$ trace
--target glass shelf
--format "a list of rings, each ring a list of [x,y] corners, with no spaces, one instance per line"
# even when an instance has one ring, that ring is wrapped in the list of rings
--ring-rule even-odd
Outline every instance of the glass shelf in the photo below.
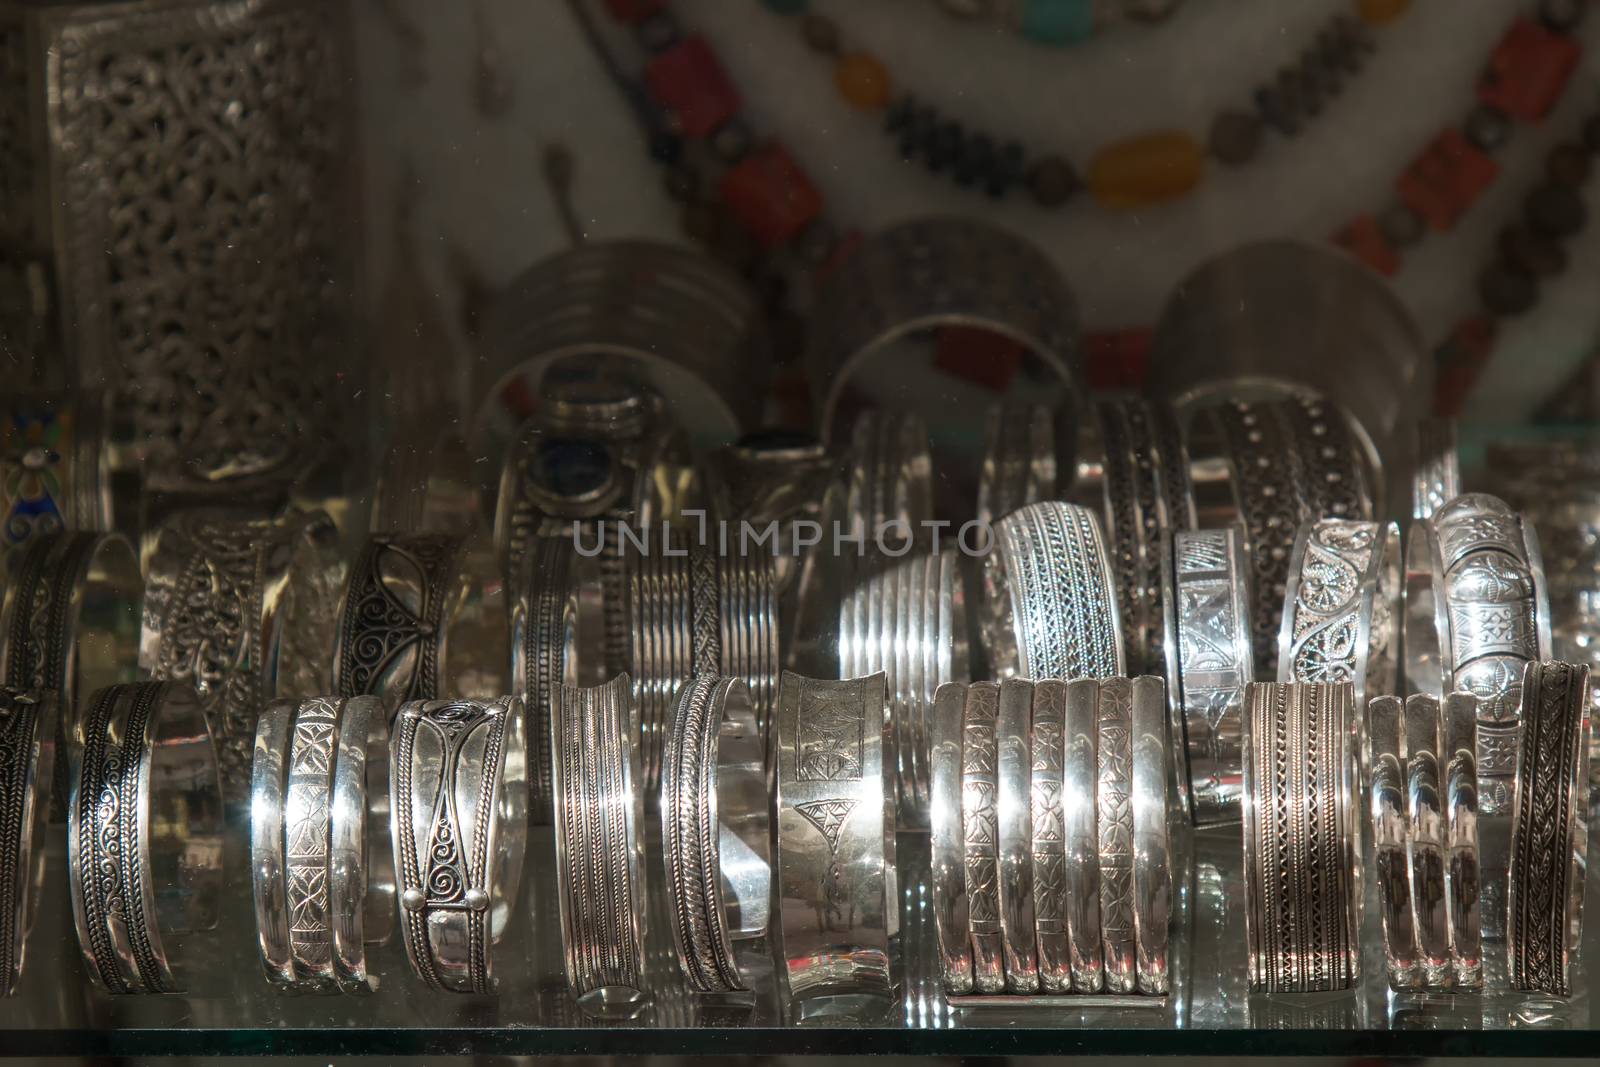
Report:
[[[369,997],[288,996],[267,985],[258,964],[243,826],[234,824],[228,846],[229,888],[219,928],[178,939],[174,950],[191,993],[179,996],[108,997],[91,990],[78,953],[65,881],[63,827],[51,829],[48,884],[29,943],[23,989],[0,1005],[0,1049],[11,1055],[300,1054],[304,1055],[587,1054],[862,1054],[1031,1055],[1035,1054],[1376,1055],[1590,1055],[1597,1046],[1592,998],[1580,961],[1575,996],[1567,1001],[1514,995],[1394,997],[1385,990],[1372,908],[1364,928],[1366,983],[1356,992],[1310,996],[1250,996],[1246,990],[1238,828],[1214,829],[1195,835],[1185,918],[1179,923],[1174,996],[1153,1004],[996,1008],[954,1006],[939,989],[928,889],[926,835],[901,834],[902,881],[901,997],[875,1018],[793,1025],[777,1002],[763,941],[745,945],[743,963],[760,973],[753,1005],[698,1004],[681,991],[664,916],[652,917],[649,945],[655,999],[632,1020],[586,1018],[568,994],[562,974],[551,833],[538,828],[530,839],[527,885],[518,922],[495,951],[500,995],[474,998],[428,991],[412,976],[398,938],[368,953],[381,987]],[[652,903],[664,902],[657,862],[650,867]],[[1589,880],[1586,912],[1594,914],[1597,879]],[[1594,959],[1595,922],[1585,935],[1586,955]]]

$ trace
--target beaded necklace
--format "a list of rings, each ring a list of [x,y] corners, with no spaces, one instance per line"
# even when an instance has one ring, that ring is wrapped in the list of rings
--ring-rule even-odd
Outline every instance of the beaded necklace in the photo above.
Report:
[[[1155,131],[1110,143],[1093,154],[1084,179],[1063,154],[1032,154],[1020,141],[974,130],[909,92],[896,94],[887,66],[869,51],[845,48],[840,29],[833,19],[810,10],[810,0],[761,0],[770,11],[797,19],[803,39],[812,51],[834,63],[834,81],[841,95],[854,109],[884,114],[884,130],[907,161],[921,161],[931,173],[948,175],[957,184],[1000,198],[1019,185],[1025,186],[1035,203],[1044,208],[1062,207],[1084,184],[1103,207],[1136,208],[1185,196],[1202,182],[1208,157],[1230,168],[1250,162],[1260,151],[1265,130],[1291,139],[1332,100],[1348,79],[1359,72],[1376,46],[1372,28],[1395,21],[1408,9],[1410,0],[1356,0],[1355,13],[1331,17],[1292,63],[1255,89],[1250,109],[1226,107],[1212,121],[1205,145],[1185,130]]]

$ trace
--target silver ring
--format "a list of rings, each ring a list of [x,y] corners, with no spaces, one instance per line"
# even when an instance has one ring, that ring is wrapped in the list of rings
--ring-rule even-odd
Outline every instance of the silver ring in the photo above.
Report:
[[[375,987],[366,970],[365,941],[382,942],[392,925],[395,893],[393,865],[388,841],[388,715],[375,697],[339,699],[278,700],[264,708],[257,724],[251,810],[252,887],[260,951],[268,979],[286,988],[315,993],[365,992]]]
[[[400,925],[411,970],[431,989],[464,993],[492,993],[496,987],[491,950],[507,928],[517,902],[527,837],[526,716],[521,699],[506,697],[492,701],[458,700],[411,701],[401,706],[394,719],[390,776],[393,793],[390,828],[400,902]]]
[[[1163,553],[1162,588],[1165,619],[1164,640],[1168,692],[1174,713],[1179,717],[1171,736],[1184,742],[1187,788],[1180,792],[1196,825],[1230,823],[1239,819],[1242,743],[1240,722],[1244,687],[1254,680],[1254,658],[1251,644],[1249,572],[1241,530],[1172,530]]]
[[[1301,527],[1290,560],[1278,642],[1278,678],[1279,682],[1352,683],[1357,707],[1365,707],[1365,694],[1391,692],[1395,687],[1400,588],[1400,550],[1397,524],[1323,518]]]
[[[1417,423],[1416,463],[1412,483],[1412,519],[1425,521],[1462,492],[1455,420],[1445,418],[1425,418]]]
[[[1582,768],[1590,705],[1589,666],[1547,661],[1529,663],[1522,689],[1523,736],[1513,786],[1510,877],[1508,886],[1507,953],[1510,988],[1567,997],[1571,991],[1571,967],[1580,936],[1587,851],[1587,823],[1583,790],[1587,777]]]
[[[937,326],[974,326],[989,330],[1027,348],[1058,375],[1074,403],[1081,394],[1081,356],[1073,297],[1053,264],[1037,247],[995,226],[967,219],[932,217],[902,222],[871,235],[833,274],[818,298],[805,359],[825,441],[831,439],[841,402],[856,371],[908,335]]]
[[[841,677],[862,677],[882,671],[889,685],[892,726],[895,734],[898,824],[906,829],[928,826],[930,798],[929,773],[930,722],[936,689],[946,682],[968,680],[970,674],[964,591],[957,550],[946,549],[937,554],[915,553],[907,559],[890,560],[859,582],[840,605],[838,670]]]
[[[215,752],[202,702],[191,685],[174,681],[110,686],[92,695],[74,733],[68,826],[68,864],[74,919],[88,972],[96,986],[110,993],[159,993],[183,991],[164,944],[165,934],[210,928],[217,922],[223,874],[223,816]]]
[[[1399,696],[1376,696],[1368,704],[1367,741],[1368,806],[1372,827],[1377,897],[1389,987],[1398,990],[1415,988],[1420,984],[1419,949],[1416,925],[1417,911],[1413,897],[1408,846],[1411,836],[1405,760],[1406,708]]]
[[[1360,976],[1361,851],[1358,812],[1357,726],[1350,683],[1252,683],[1246,690],[1243,820],[1248,975],[1252,992],[1305,992],[1353,988]]]
[[[56,763],[58,699],[50,692],[31,693],[0,687],[0,998],[18,990],[25,959],[25,945],[44,883],[46,851],[44,837]]]
[[[412,701],[437,699],[441,693],[457,693],[484,700],[503,690],[510,661],[504,587],[486,538],[479,536],[383,533],[369,536],[350,571],[338,612],[332,664],[334,688],[339,696],[376,695],[391,709]]]
[[[716,554],[712,546],[698,543],[685,550],[664,542],[651,551],[630,553],[634,696],[641,747],[642,786],[648,799],[659,794],[666,732],[676,694],[691,677],[727,675],[743,679],[748,685],[759,728],[765,732],[774,698],[779,667],[778,635],[771,560],[765,555]]]
[[[990,407],[986,425],[985,448],[979,479],[976,518],[981,525],[990,527],[1020,506],[1058,497],[1058,487],[1070,479],[1071,472],[1064,470],[1058,458],[1057,435],[1054,409],[1048,405],[1018,405],[995,404]]]
[[[838,681],[810,679],[784,671],[774,729],[774,891],[773,936],[782,994],[800,1016],[850,1002],[839,998],[888,999],[892,991],[889,944],[898,935],[899,899],[894,851],[892,734],[887,721],[887,687],[884,675]]]
[[[141,665],[153,679],[190,682],[197,689],[212,725],[225,798],[231,806],[247,802],[256,719],[262,705],[278,693],[312,693],[325,691],[335,624],[333,612],[344,575],[336,527],[324,512],[292,512],[280,519],[259,519],[220,510],[196,510],[177,513],[155,534],[146,572]]]
[[[1123,676],[1124,650],[1111,569],[1095,514],[1080,506],[1054,501],[1029,505],[1004,518],[996,529],[994,549],[984,559],[985,602],[984,635],[992,668],[1000,675],[1036,679]]]
[[[11,395],[0,412],[0,559],[33,542],[67,530],[102,531],[116,528],[115,521],[132,519],[119,508],[114,516],[107,426],[110,416],[109,395],[98,390],[81,390],[69,395]]]
[[[757,729],[746,685],[738,679],[701,677],[691,680],[680,692],[668,741],[660,807],[668,901],[679,965],[692,990],[701,993],[741,993],[749,990],[735,960],[733,939],[762,936],[767,930],[770,908],[769,822],[762,736]]]
[[[1408,689],[1437,697],[1462,689],[1478,697],[1478,764],[1480,813],[1492,817],[1508,810],[1521,730],[1521,683],[1526,662],[1550,657],[1549,609],[1537,539],[1532,527],[1497,498],[1483,494],[1467,494],[1456,498],[1426,521],[1413,524],[1406,552],[1404,643]]]
[[[594,689],[561,687],[552,729],[552,749],[555,756],[557,877],[559,906],[568,987],[581,1006],[597,1014],[633,1011],[648,995],[645,983],[646,918],[642,795],[638,786],[640,765],[630,680],[625,673]]]
[[[8,578],[0,608],[0,681],[10,688],[55,693],[59,709],[57,743],[72,736],[82,697],[108,685],[133,682],[138,679],[143,581],[134,547],[120,534],[69,533],[35,538],[8,556]],[[51,820],[65,821],[68,745],[56,743],[54,780],[62,785],[50,795]]]

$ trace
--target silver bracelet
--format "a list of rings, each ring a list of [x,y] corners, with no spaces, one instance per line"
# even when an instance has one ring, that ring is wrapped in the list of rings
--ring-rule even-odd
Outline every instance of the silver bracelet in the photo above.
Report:
[[[247,802],[256,718],[262,705],[276,694],[325,691],[335,623],[333,611],[344,576],[336,528],[325,512],[291,513],[279,519],[259,519],[217,509],[176,513],[155,535],[147,566],[141,664],[153,679],[189,682],[199,692],[214,732],[225,800],[232,806]]]
[[[376,987],[366,968],[365,943],[385,941],[394,921],[395,877],[388,840],[388,713],[375,697],[278,701],[264,707],[256,728],[251,810],[252,888],[259,946],[267,979],[285,988],[312,993],[367,992]]]
[[[1424,418],[1416,424],[1416,457],[1412,486],[1412,519],[1427,520],[1448,503],[1460,495],[1462,490],[1455,420],[1446,418]]]
[[[1057,487],[1070,481],[1071,472],[1063,469],[1058,454],[1055,412],[1051,406],[1034,404],[1015,406],[997,403],[991,406],[986,423],[985,448],[979,479],[976,518],[981,525],[990,527],[1019,507],[1058,496]]]
[[[1373,842],[1377,896],[1389,988],[1401,991],[1418,987],[1421,981],[1416,905],[1413,898],[1409,849],[1411,830],[1407,793],[1407,771],[1405,763],[1406,705],[1399,697],[1384,694],[1369,701],[1367,720],[1367,792]]]
[[[1144,995],[1163,996],[1171,991],[1170,927],[1177,904],[1175,861],[1169,818],[1172,810],[1171,792],[1175,773],[1165,684],[1153,675],[1131,679],[1131,800],[1133,831],[1133,873],[1137,992]]]
[[[1523,742],[1518,755],[1513,792],[1506,952],[1510,988],[1565,997],[1571,993],[1571,967],[1580,936],[1587,851],[1584,757],[1590,705],[1589,666],[1547,661],[1529,663],[1522,689]]]
[[[782,676],[774,732],[774,893],[773,936],[782,996],[802,1015],[844,997],[888,998],[892,993],[889,943],[898,934],[899,898],[894,853],[892,733],[887,724],[887,687],[883,675],[837,681],[809,679],[786,671]]]
[[[885,561],[884,565],[859,581],[839,607],[838,670],[841,677],[862,677],[882,671],[889,686],[891,720],[895,736],[898,824],[905,829],[928,826],[930,721],[936,688],[947,682],[968,680],[970,674],[963,584],[957,550],[948,548],[937,554],[914,552],[905,559]]]
[[[74,919],[87,970],[95,985],[109,993],[164,993],[184,991],[164,943],[166,934],[211,928],[217,922],[223,874],[223,814],[215,753],[203,704],[191,685],[171,681],[105,687],[91,696],[74,733],[68,827],[68,867]],[[178,922],[164,931],[159,918],[177,914]]]
[[[517,905],[527,837],[526,714],[521,699],[509,697],[493,701],[459,700],[412,701],[401,706],[394,719],[390,775],[392,790],[390,829],[400,903],[400,925],[411,970],[431,989],[464,993],[491,993],[496,989],[492,950],[506,929]]]
[[[0,687],[0,998],[18,990],[24,963],[24,944],[31,927],[45,871],[45,831],[56,764],[58,700],[52,692],[31,693]]]
[[[1126,678],[1107,678],[1100,681],[1097,710],[1098,748],[1097,814],[1101,928],[1105,989],[1109,993],[1132,993],[1137,989],[1137,945],[1133,875],[1134,864],[1132,716],[1132,685]]]
[[[666,544],[655,545],[653,551],[630,555],[634,700],[641,739],[641,786],[647,799],[659,793],[666,732],[676,694],[691,677],[729,675],[746,681],[760,730],[765,731],[774,699],[779,663],[778,635],[771,560],[765,555],[719,555],[711,545],[697,544],[685,550]]]
[[[1396,524],[1323,518],[1306,524],[1299,530],[1290,559],[1278,646],[1278,678],[1279,682],[1353,683],[1357,707],[1364,707],[1367,693],[1385,693],[1395,689],[1397,664],[1396,631],[1399,622],[1400,580],[1399,530]]]
[[[863,242],[830,278],[818,298],[804,358],[825,439],[833,439],[837,416],[854,374],[912,331],[943,325],[987,328],[1025,347],[1058,376],[1072,403],[1080,396],[1082,359],[1074,301],[1057,268],[1036,246],[997,227],[970,219],[931,217],[903,222],[881,230]]]
[[[374,533],[422,534],[426,533],[469,534],[485,520],[482,498],[485,489],[474,474],[472,457],[464,442],[449,428],[430,439],[408,427],[398,429],[386,452],[374,483],[368,529]]]
[[[1441,705],[1444,806],[1446,833],[1446,891],[1454,985],[1461,990],[1481,990],[1484,980],[1482,948],[1482,852],[1478,832],[1477,699],[1468,693],[1447,694]]]
[[[931,461],[928,428],[919,415],[868,409],[858,415],[852,427],[848,479],[846,487],[845,519],[852,533],[865,538],[866,545],[923,545],[927,522],[934,517]]]
[[[1309,389],[1296,389],[1289,396],[1271,405],[1290,445],[1288,457],[1309,512],[1306,519],[1334,518],[1352,521],[1371,520],[1374,514],[1374,499],[1383,499],[1379,458],[1355,422],[1339,404]]]
[[[621,675],[594,689],[562,686],[552,725],[552,748],[555,755],[557,886],[568,987],[581,1006],[597,1014],[632,1011],[649,995],[644,982],[647,911],[645,902],[644,835],[639,749],[633,730],[632,684],[627,675]]]
[[[995,531],[995,545],[984,561],[986,600],[982,626],[992,668],[1000,675],[1037,679],[1122,676],[1125,660],[1113,578],[1097,519],[1087,508],[1060,502],[1044,502],[1023,507],[1002,520]]]
[[[1426,987],[1469,990],[1482,986],[1478,893],[1480,870],[1475,814],[1476,699],[1469,694],[1455,693],[1441,702],[1422,694],[1412,694],[1405,704],[1405,748],[1410,822],[1408,848],[1412,900],[1422,981]]]
[[[1404,631],[1407,688],[1437,697],[1460,689],[1478,697],[1478,764],[1480,813],[1490,817],[1508,812],[1521,732],[1521,685],[1525,664],[1550,657],[1549,609],[1537,539],[1531,526],[1499,499],[1483,494],[1467,494],[1457,497],[1425,522],[1414,523],[1407,543]]]
[[[351,570],[338,612],[332,666],[334,688],[339,696],[380,696],[390,708],[452,692],[483,699],[503,691],[509,656],[504,585],[486,537],[475,535],[378,533],[368,537]]]
[[[554,790],[550,723],[559,685],[574,683],[590,660],[581,654],[579,598],[580,567],[571,542],[561,534],[537,537],[529,547],[514,585],[518,595],[511,616],[513,693],[523,700],[529,716],[530,820],[537,825],[552,823]],[[586,650],[598,654],[598,644]]]
[[[1177,722],[1173,731],[1174,742],[1183,742],[1187,787],[1179,792],[1197,826],[1237,822],[1240,808],[1242,738],[1241,715],[1244,687],[1254,680],[1254,658],[1251,643],[1249,573],[1242,532],[1233,527],[1209,530],[1174,530],[1164,544],[1162,576],[1167,684]]]
[[[997,787],[995,798],[997,837],[999,915],[1007,991],[1013,993],[1037,993],[1039,989],[1036,910],[1034,900],[1034,869],[1032,851],[1032,738],[1033,684],[1015,677],[1001,682],[995,727]]]
[[[1244,822],[1247,957],[1250,987],[1253,992],[1304,992],[1352,988],[1359,981],[1361,892],[1358,812],[1357,722],[1350,683],[1253,683],[1246,689]]]
[[[770,908],[769,820],[762,737],[757,729],[745,682],[729,677],[702,677],[691,680],[679,693],[667,748],[660,807],[668,902],[678,963],[693,992],[717,994],[749,992],[734,955],[734,939],[762,936],[767,930]]]

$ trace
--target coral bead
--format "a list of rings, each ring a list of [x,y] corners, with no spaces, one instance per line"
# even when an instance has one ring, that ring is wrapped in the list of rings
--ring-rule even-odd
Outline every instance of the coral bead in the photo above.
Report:
[[[1181,131],[1169,131],[1149,134],[1110,144],[1098,152],[1088,167],[1088,187],[1098,202],[1113,208],[1133,208],[1157,203],[1182,196],[1194,188],[1202,177],[1205,164],[1205,149],[1193,136]]]
[[[840,92],[851,105],[861,110],[875,110],[888,106],[891,90],[891,81],[887,70],[877,58],[866,52],[851,52],[840,57],[835,67],[835,81]]]

